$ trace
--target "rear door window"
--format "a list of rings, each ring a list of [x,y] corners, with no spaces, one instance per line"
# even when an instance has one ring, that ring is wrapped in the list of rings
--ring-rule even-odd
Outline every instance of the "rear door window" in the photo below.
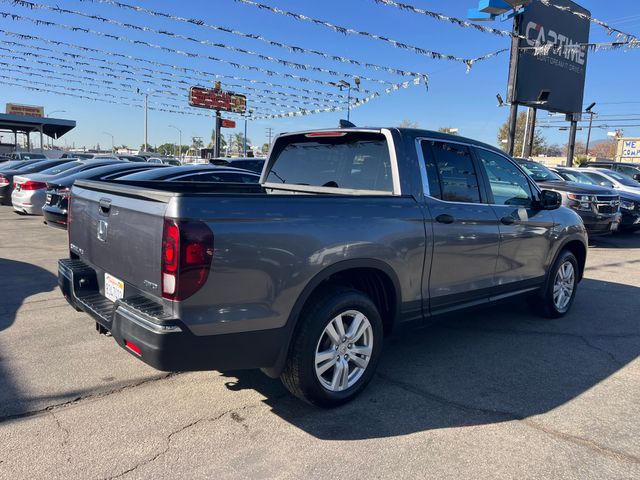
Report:
[[[429,185],[430,196],[447,201],[469,203],[481,203],[479,184],[477,174],[475,170],[469,146],[452,143],[427,140],[422,142],[422,146]]]
[[[275,159],[267,178],[268,183],[376,191],[393,193],[393,182],[389,149],[386,139],[381,133],[355,132],[339,132],[319,133],[295,135],[278,140],[272,155]]]

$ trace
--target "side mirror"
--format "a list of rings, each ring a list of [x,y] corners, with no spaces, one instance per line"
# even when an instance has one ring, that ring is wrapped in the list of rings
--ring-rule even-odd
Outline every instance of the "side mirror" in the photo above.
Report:
[[[562,204],[562,197],[560,193],[550,190],[542,190],[539,203],[539,207],[544,210],[553,210],[559,208]]]

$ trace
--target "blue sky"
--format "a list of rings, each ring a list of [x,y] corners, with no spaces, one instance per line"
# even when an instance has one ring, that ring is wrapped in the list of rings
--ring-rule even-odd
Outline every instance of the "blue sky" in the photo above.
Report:
[[[428,90],[422,85],[386,95],[351,112],[356,125],[386,126],[399,124],[403,119],[415,120],[422,128],[457,127],[462,135],[496,144],[496,131],[509,114],[506,108],[497,108],[495,96],[499,91],[505,98],[509,53],[477,64],[466,74],[464,65],[443,60],[433,60],[371,39],[339,34],[319,26],[266,12],[229,0],[190,0],[179,2],[164,0],[121,0],[124,2],[261,35],[270,39],[360,60],[425,73],[430,77]],[[357,29],[379,34],[413,45],[466,58],[480,56],[509,46],[509,39],[467,29],[377,4],[372,0],[262,0],[267,4]],[[64,138],[68,144],[110,146],[111,139],[102,132],[112,132],[116,143],[137,147],[143,142],[143,109],[26,90],[18,86],[0,84],[0,103],[11,102],[45,106],[48,112],[65,110],[55,116],[75,119],[79,126]],[[197,38],[248,49],[290,61],[309,63],[339,71],[394,81],[402,78],[372,70],[287,51],[253,40],[102,4],[70,0],[57,0],[44,3],[95,14],[136,25],[168,30]],[[598,102],[597,111],[604,115],[640,113],[640,92],[637,85],[640,72],[640,50],[589,52],[585,100],[585,106],[594,101]],[[120,41],[0,17],[0,30],[24,33],[200,70],[322,90],[323,87],[265,75],[198,58],[190,58]],[[72,15],[23,8],[0,0],[0,11],[93,29],[189,52],[211,55],[239,63],[328,80],[339,80],[323,74],[296,70],[241,54],[156,34],[125,29]],[[177,142],[177,132],[168,125],[175,125],[183,130],[183,144],[194,135],[209,140],[213,118],[149,111],[149,144]],[[640,37],[640,13],[637,0],[602,1],[582,0],[582,5],[591,10],[593,16]],[[332,112],[310,116],[249,122],[248,137],[256,144],[263,144],[267,126],[279,132],[336,125],[347,113]],[[411,0],[414,5],[465,19],[467,8],[477,5],[477,0]],[[30,81],[46,82],[54,88],[83,88],[99,94],[108,93],[141,98],[105,85],[101,87],[28,76],[28,72],[14,73],[0,67],[6,74]],[[615,39],[597,25],[591,25],[591,41],[610,41]],[[566,143],[567,132],[545,129],[544,134],[551,143]],[[51,67],[0,57],[0,61],[47,69]],[[168,101],[186,105],[186,88],[183,95],[177,95]],[[626,136],[640,136],[640,128],[625,128]],[[606,130],[594,130],[593,139],[606,138]],[[377,85],[363,80],[362,88],[376,89]],[[191,74],[194,83],[203,84],[206,79]],[[494,26],[510,30],[510,24],[495,22]],[[0,35],[1,40],[23,41]],[[578,134],[580,139],[586,138],[586,129]],[[82,71],[61,70],[86,76]],[[548,118],[544,111],[538,118]]]

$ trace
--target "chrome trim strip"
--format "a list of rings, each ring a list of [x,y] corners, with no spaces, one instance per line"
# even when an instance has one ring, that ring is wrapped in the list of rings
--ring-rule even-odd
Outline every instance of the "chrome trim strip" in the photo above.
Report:
[[[151,322],[126,309],[124,305],[119,304],[116,309],[116,313],[119,313],[128,320],[136,324],[141,327],[159,334],[174,333],[182,332],[180,327],[173,325],[162,325]]]
[[[267,182],[267,183],[262,184],[263,188],[273,190],[279,190],[296,192],[329,194],[342,195],[361,195],[392,196],[396,194],[394,192],[386,191],[373,190],[340,188],[304,185],[289,184],[271,183]]]

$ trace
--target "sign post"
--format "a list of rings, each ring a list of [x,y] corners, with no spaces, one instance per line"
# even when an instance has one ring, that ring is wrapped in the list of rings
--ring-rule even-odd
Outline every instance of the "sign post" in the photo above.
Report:
[[[246,113],[246,96],[230,92],[222,91],[220,82],[216,82],[213,89],[203,88],[205,87],[194,86],[189,89],[189,105],[194,107],[212,109],[216,110],[215,121],[215,134],[214,157],[220,157],[221,137],[221,127],[235,128],[235,121],[233,127],[229,124],[225,125],[225,122],[232,122],[227,120],[222,120],[220,112],[225,111],[241,114]]]

